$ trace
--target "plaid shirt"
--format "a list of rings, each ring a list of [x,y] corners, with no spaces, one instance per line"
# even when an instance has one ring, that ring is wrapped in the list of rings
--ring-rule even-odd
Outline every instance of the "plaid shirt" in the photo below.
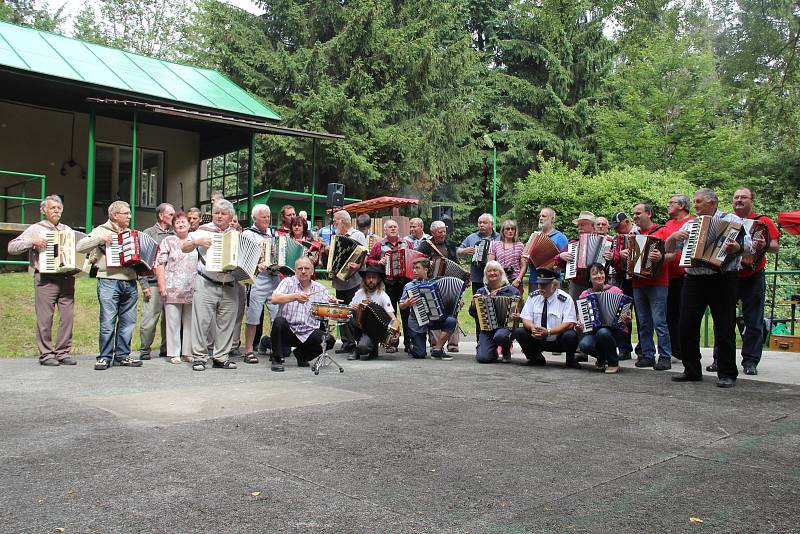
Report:
[[[312,316],[311,311],[312,303],[329,303],[329,294],[327,288],[318,282],[312,280],[308,289],[304,291],[296,275],[286,278],[279,283],[273,294],[312,293],[316,293],[309,296],[308,302],[302,303],[295,301],[280,305],[279,316],[284,317],[289,324],[292,331],[301,342],[305,342],[313,331],[320,328],[320,320]]]

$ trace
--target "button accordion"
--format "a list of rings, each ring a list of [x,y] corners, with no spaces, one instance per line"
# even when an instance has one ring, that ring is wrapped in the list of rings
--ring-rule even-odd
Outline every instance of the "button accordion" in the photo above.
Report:
[[[474,295],[473,300],[478,318],[479,327],[482,332],[490,332],[502,328],[511,328],[513,314],[517,311],[521,297],[517,296],[504,296]]]
[[[211,234],[212,243],[206,252],[205,261],[206,271],[231,274],[236,280],[248,283],[253,283],[258,275],[258,265],[262,257],[263,249],[261,243],[258,239],[249,236],[250,232],[242,233],[234,229],[223,233],[217,232]]]
[[[758,268],[771,243],[768,225],[758,219],[743,219],[743,228],[750,236],[753,241],[753,253],[743,252],[741,262],[743,268],[752,271]],[[763,245],[756,245],[756,240],[764,239]]]
[[[472,263],[484,264],[488,262],[488,256],[490,252],[493,240],[489,238],[481,238],[475,245],[473,254]]]
[[[738,240],[743,227],[741,223],[726,220],[718,216],[699,216],[689,223],[689,235],[686,241],[679,265],[684,268],[705,267],[721,271],[736,258],[736,254],[729,254],[724,251],[725,244]]]
[[[78,253],[75,246],[78,241],[86,236],[83,233],[71,230],[48,230],[41,235],[47,243],[44,250],[39,251],[39,272],[50,274],[76,274],[81,272],[85,259],[85,254]]]
[[[604,291],[602,292],[589,292],[585,298],[577,300],[578,314],[586,332],[595,331],[603,327],[622,328],[629,315],[634,300],[628,295]]]
[[[359,269],[368,253],[367,248],[361,245],[356,241],[350,237],[338,235],[334,235],[331,239],[330,249],[328,254],[327,269],[329,275],[336,278],[341,281],[345,281],[352,277]],[[352,269],[348,265],[355,262],[359,267]]]
[[[428,257],[421,252],[420,252],[408,248],[391,250],[386,252],[386,258],[385,269],[387,280],[407,279],[409,280],[414,279],[413,261],[419,259]]]
[[[627,273],[629,277],[651,279],[657,277],[663,263],[664,247],[664,241],[660,238],[649,235],[632,235],[629,240],[627,266]],[[654,250],[659,250],[662,255],[662,261],[654,262],[650,259],[650,253]]]
[[[399,343],[400,327],[398,320],[392,320],[388,312],[381,306],[375,302],[363,301],[357,305],[353,316],[356,324],[361,330],[375,342],[383,345],[387,347],[397,347]]]
[[[579,271],[584,271],[591,265],[595,263],[599,263],[605,266],[607,262],[603,257],[605,253],[611,250],[613,243],[613,239],[611,236],[599,234],[580,234],[579,240],[568,245],[568,251],[572,254],[573,260],[567,263],[565,271],[565,279],[571,279],[577,277]]]
[[[456,315],[461,304],[464,292],[468,284],[463,279],[454,277],[443,277],[433,280],[414,283],[409,289],[409,296],[416,297],[418,301],[411,307],[419,326],[425,326],[432,322],[438,321],[447,317]]]
[[[470,278],[470,273],[464,269],[456,262],[444,257],[435,257],[431,258],[431,266],[429,272],[429,278],[448,277],[453,277],[468,281]]]
[[[552,239],[546,234],[537,231],[531,234],[522,252],[522,257],[528,259],[529,263],[538,268],[552,268],[557,264],[560,251],[558,247]]]
[[[116,235],[113,241],[106,247],[106,267],[127,267],[132,268],[140,275],[152,272],[157,257],[158,245],[152,237],[145,233],[134,230],[127,230]]]

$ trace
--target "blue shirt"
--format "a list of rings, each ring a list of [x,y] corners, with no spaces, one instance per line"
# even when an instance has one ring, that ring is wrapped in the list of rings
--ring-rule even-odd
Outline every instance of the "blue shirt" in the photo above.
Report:
[[[488,236],[484,237],[480,236],[478,232],[474,232],[468,235],[463,241],[460,246],[460,248],[466,248],[473,247],[480,241],[487,238],[495,241],[499,240],[500,234],[494,231]],[[470,274],[471,282],[483,284],[483,270],[486,265],[473,262],[471,263]]]
[[[553,228],[548,235],[553,241],[559,250],[563,251],[567,247],[568,239],[563,233],[554,228]],[[538,279],[535,267],[530,264],[528,269],[529,279],[529,287],[535,286]]]

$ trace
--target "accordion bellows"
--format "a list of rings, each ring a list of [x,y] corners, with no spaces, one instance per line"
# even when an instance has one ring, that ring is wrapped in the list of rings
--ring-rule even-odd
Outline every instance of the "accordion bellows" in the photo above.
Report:
[[[413,305],[412,309],[418,324],[424,326],[447,317],[456,315],[467,284],[463,279],[454,277],[443,277],[433,280],[414,283],[409,290],[409,295],[417,298],[417,302]]]
[[[573,260],[566,264],[565,273],[565,279],[571,279],[576,277],[579,270],[584,270],[595,263],[599,263],[605,266],[607,262],[603,257],[606,252],[610,251],[613,243],[613,237],[600,234],[581,234],[578,241],[568,244],[568,251],[572,254]]]
[[[727,221],[718,216],[699,216],[689,223],[689,235],[686,241],[679,265],[684,268],[699,267],[706,267],[722,271],[729,263],[735,259],[736,254],[729,254],[724,251],[725,245],[729,242],[737,240],[742,230],[742,223]]]
[[[609,291],[591,292],[584,298],[577,301],[577,305],[579,317],[584,326],[585,331],[595,331],[602,327],[610,327],[619,328],[623,326],[633,304],[633,300],[630,296],[618,293],[613,293]]]
[[[225,272],[230,274],[237,280],[249,283],[254,282],[258,272],[258,265],[262,257],[262,245],[258,239],[248,236],[249,232],[243,234],[235,230],[222,233],[215,233],[211,234],[212,243],[206,254],[206,271],[211,272]]]
[[[547,235],[537,231],[530,236],[522,252],[522,257],[527,258],[532,265],[538,268],[544,268],[553,267],[557,264],[560,251],[558,247],[552,239]]]
[[[158,245],[152,237],[145,233],[134,230],[128,230],[117,234],[116,238],[106,247],[106,267],[131,267],[139,274],[149,273],[155,265],[158,249]]]
[[[47,243],[45,249],[39,252],[39,273],[80,273],[85,260],[85,254],[76,252],[76,243],[86,236],[82,233],[72,230],[51,230],[43,233],[43,237]]]
[[[397,324],[393,324],[391,317],[387,311],[377,303],[364,301],[356,306],[354,317],[356,323],[363,332],[375,342],[387,346],[397,346],[399,343],[399,328]]]

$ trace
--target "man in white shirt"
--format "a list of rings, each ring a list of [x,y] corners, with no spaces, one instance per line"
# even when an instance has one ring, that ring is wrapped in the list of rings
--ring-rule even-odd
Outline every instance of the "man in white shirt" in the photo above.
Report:
[[[389,296],[385,291],[384,287],[385,269],[375,265],[368,265],[362,273],[362,282],[361,287],[356,293],[351,302],[351,307],[356,308],[358,304],[367,301],[380,305],[390,316],[392,323],[396,323],[396,317],[394,307]],[[375,359],[378,355],[378,344],[368,335],[353,321],[351,325],[354,336],[358,341],[356,346],[355,353],[348,356],[348,360],[369,359]]]
[[[530,294],[520,315],[524,325],[514,330],[514,337],[519,343],[530,365],[542,366],[547,364],[541,351],[566,352],[566,367],[580,369],[580,365],[574,357],[578,344],[578,335],[574,328],[577,320],[574,302],[568,293],[559,288],[559,274],[551,269],[541,268],[536,270],[538,290]]]

